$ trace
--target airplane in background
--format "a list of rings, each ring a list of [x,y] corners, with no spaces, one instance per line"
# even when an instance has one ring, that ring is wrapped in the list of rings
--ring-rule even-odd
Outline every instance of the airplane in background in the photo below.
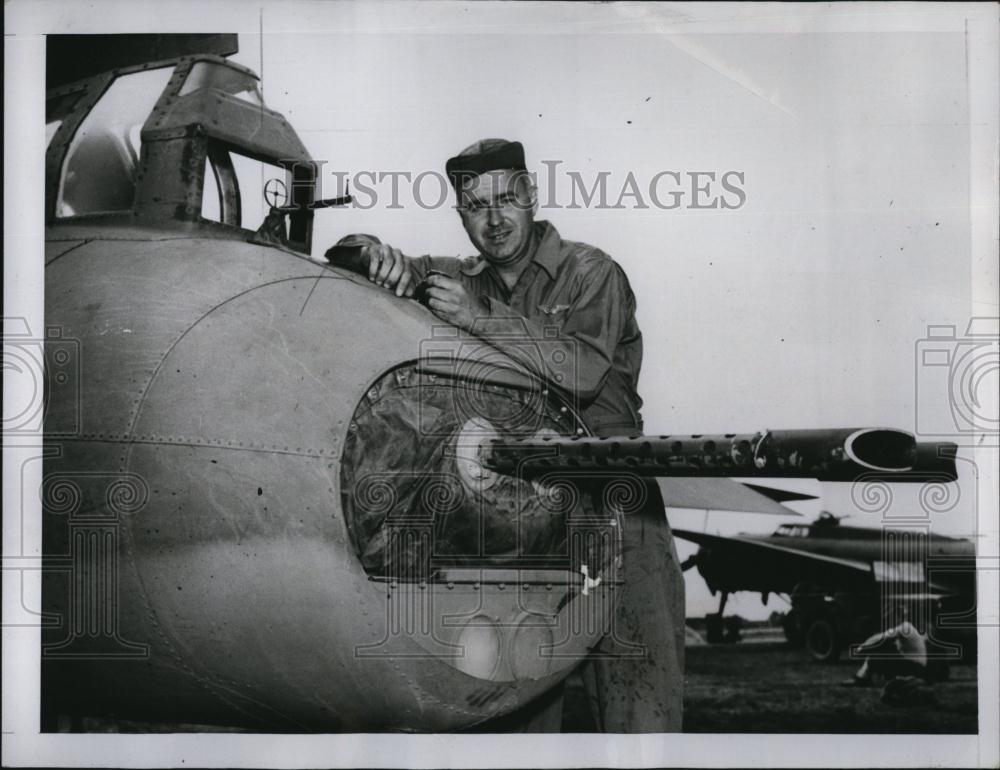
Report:
[[[313,217],[347,199],[318,200],[320,169],[286,119],[263,104],[256,74],[226,59],[237,49],[235,35],[50,36],[46,125],[45,454],[40,495],[43,509],[42,726],[49,732],[67,715],[286,731],[437,731],[467,729],[511,712],[563,680],[609,629],[620,562],[618,517],[642,477],[663,477],[665,504],[742,508],[729,477],[802,477],[849,481],[866,472],[905,481],[924,457],[911,434],[879,428],[597,439],[567,394],[479,340],[436,334],[441,323],[425,308],[311,256]],[[627,493],[611,503],[592,489],[597,476],[605,489]],[[953,456],[938,459],[955,480]]]
[[[676,528],[674,535],[697,544],[700,549],[681,565],[685,571],[695,566],[713,594],[721,592],[718,614],[708,617],[708,642],[723,641],[723,614],[729,594],[742,591],[760,593],[765,604],[770,593],[787,596],[792,610],[784,617],[784,631],[790,643],[804,646],[813,658],[823,661],[836,660],[849,643],[858,642],[887,627],[900,604],[905,604],[912,623],[922,630],[929,628],[933,639],[940,643],[939,655],[952,659],[975,656],[975,547],[973,541],[902,527],[868,528],[842,525],[839,518],[825,511],[812,523],[783,523],[771,534],[728,537]]]

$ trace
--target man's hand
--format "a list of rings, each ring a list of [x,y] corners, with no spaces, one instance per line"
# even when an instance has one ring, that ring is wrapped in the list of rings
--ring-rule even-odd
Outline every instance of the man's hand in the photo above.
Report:
[[[394,290],[397,297],[412,297],[416,283],[406,257],[398,249],[385,244],[369,244],[362,249],[362,256],[368,260],[368,279],[378,285],[390,290]]]
[[[431,274],[426,278],[427,290],[427,305],[439,318],[470,332],[477,318],[488,316],[490,311],[485,304],[468,293],[461,281],[439,274]]]

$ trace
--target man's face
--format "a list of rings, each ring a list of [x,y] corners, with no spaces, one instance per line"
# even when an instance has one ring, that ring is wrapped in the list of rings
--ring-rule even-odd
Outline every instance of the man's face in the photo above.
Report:
[[[535,189],[528,174],[522,171],[498,170],[484,173],[467,182],[459,195],[459,209],[463,224],[472,242],[488,261],[498,266],[513,265],[526,254],[530,243],[536,203]]]

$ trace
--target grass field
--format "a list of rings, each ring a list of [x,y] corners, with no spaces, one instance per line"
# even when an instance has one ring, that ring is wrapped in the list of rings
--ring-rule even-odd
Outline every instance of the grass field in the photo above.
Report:
[[[952,666],[949,680],[932,686],[936,705],[897,707],[881,703],[881,688],[844,688],[840,682],[851,677],[859,664],[845,659],[835,664],[814,663],[802,650],[791,649],[782,642],[729,644],[687,647],[684,701],[684,731],[694,733],[893,733],[973,734],[978,731],[977,678],[975,665]],[[568,681],[564,732],[586,732],[593,729],[578,679]]]
[[[948,681],[932,685],[936,705],[897,707],[881,703],[881,688],[847,688],[840,684],[857,670],[858,662],[844,660],[835,664],[816,664],[800,650],[793,650],[781,643],[694,647],[687,649],[684,730],[690,732],[898,733],[973,734],[978,731],[977,677],[975,665],[952,666]]]

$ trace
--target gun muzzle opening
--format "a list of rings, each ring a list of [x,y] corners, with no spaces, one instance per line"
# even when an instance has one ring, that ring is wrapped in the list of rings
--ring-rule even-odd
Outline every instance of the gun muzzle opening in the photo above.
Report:
[[[916,461],[916,443],[913,435],[899,430],[879,428],[859,430],[847,437],[844,443],[844,448],[847,456],[861,467],[871,470],[891,472],[904,472],[912,469]]]

